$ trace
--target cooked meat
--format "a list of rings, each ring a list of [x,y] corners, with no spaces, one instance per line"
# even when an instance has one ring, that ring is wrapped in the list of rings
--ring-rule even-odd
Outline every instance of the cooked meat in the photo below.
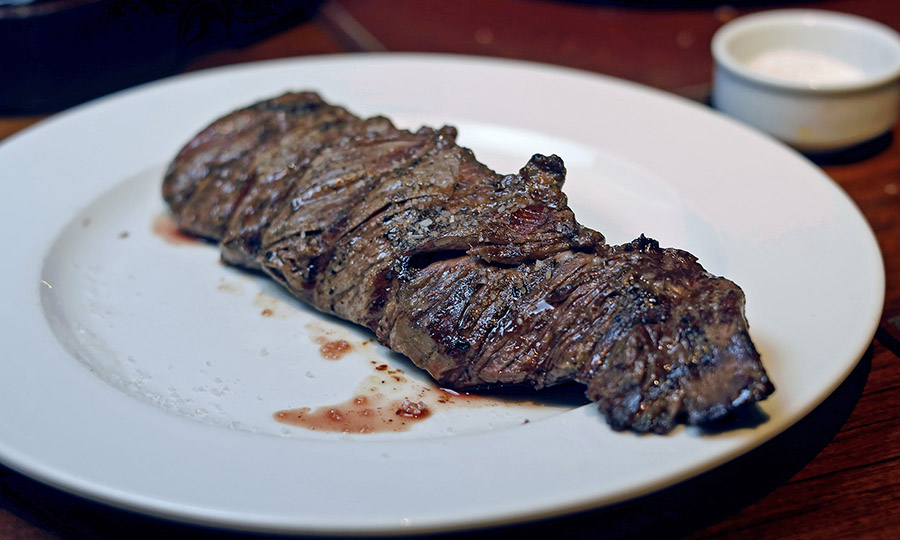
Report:
[[[679,423],[705,424],[764,398],[774,390],[749,335],[742,290],[730,280],[708,274],[690,253],[663,248],[643,235],[629,244],[609,246],[600,233],[578,224],[562,191],[566,171],[560,157],[536,155],[516,174],[500,175],[477,161],[472,152],[455,144],[455,128],[400,130],[384,118],[360,119],[308,92],[287,94],[234,112],[211,124],[180,151],[166,174],[162,191],[181,230],[221,242],[225,262],[265,272],[296,296],[323,311],[368,327],[385,346],[405,355],[444,385],[459,388],[525,384],[537,389],[566,382],[579,381],[614,428],[667,433]]]

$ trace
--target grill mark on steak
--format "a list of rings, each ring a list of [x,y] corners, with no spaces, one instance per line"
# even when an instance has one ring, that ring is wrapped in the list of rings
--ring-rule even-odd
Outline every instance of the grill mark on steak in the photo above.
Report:
[[[224,261],[265,272],[319,310],[368,326],[383,344],[407,356],[443,385],[460,388],[490,385],[530,385],[536,389],[577,380],[614,428],[665,433],[680,423],[704,424],[764,398],[774,390],[748,333],[743,293],[733,282],[707,273],[690,253],[664,248],[645,236],[619,246],[607,245],[602,235],[577,223],[562,190],[566,172],[560,157],[536,155],[516,174],[500,175],[478,162],[470,151],[455,144],[455,128],[399,130],[384,118],[360,119],[310,93],[293,93],[253,105],[215,121],[179,152],[166,174],[162,191],[180,227],[189,232],[222,241]]]
[[[322,149],[338,142],[345,133],[358,129],[358,119],[339,107],[323,107],[314,113],[297,119],[293,128],[265,151],[258,152],[251,167],[254,180],[244,196],[235,206],[222,239],[222,255],[224,260],[230,264],[259,269],[257,258],[262,242],[262,235],[277,209],[309,165]]]

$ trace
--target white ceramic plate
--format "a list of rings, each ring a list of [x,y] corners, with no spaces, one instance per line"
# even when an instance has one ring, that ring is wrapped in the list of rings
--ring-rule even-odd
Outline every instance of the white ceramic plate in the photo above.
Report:
[[[189,522],[260,531],[366,534],[454,530],[535,519],[605,505],[663,488],[737,456],[784,430],[821,402],[848,375],[871,340],[882,305],[884,278],[879,249],[867,224],[847,197],[819,170],[790,150],[694,103],[617,80],[548,66],[481,59],[415,55],[369,55],[313,58],[232,67],[178,77],[131,90],[51,118],[0,145],[0,167],[6,203],[0,222],[7,261],[3,268],[0,355],[0,458],[6,465],[62,489],[128,509]],[[222,266],[213,246],[174,243],[157,229],[165,209],[158,192],[163,169],[180,146],[213,119],[233,109],[290,89],[312,89],[362,115],[386,113],[402,126],[453,124],[482,161],[502,172],[513,172],[535,152],[563,155],[570,175],[565,189],[579,218],[618,244],[643,233],[695,253],[710,271],[730,277],[746,290],[751,331],[778,390],[761,408],[770,418],[760,426],[713,434],[682,428],[666,437],[612,432],[594,408],[553,400],[542,405],[487,399],[479,406],[446,407],[398,432],[342,434],[291,427],[273,420],[275,410],[339,403],[378,383],[379,363],[405,372],[390,392],[430,394],[437,391],[403,359],[381,350],[365,332],[324,317],[290,299],[266,280]],[[347,340],[354,350],[336,362],[320,356],[316,338]]]

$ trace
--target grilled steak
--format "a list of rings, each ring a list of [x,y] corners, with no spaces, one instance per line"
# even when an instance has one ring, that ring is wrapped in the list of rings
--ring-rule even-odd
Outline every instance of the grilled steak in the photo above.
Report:
[[[529,385],[537,389],[565,382],[580,381],[613,428],[666,433],[679,423],[702,424],[725,417],[735,409],[764,399],[774,390],[747,331],[742,290],[729,280],[708,274],[688,252],[664,248],[644,236],[621,246],[608,245],[601,234],[577,223],[562,190],[566,170],[560,157],[536,155],[516,174],[500,175],[477,161],[470,151],[455,144],[455,128],[400,130],[384,117],[361,119],[309,92],[287,94],[237,111],[214,122],[178,152],[165,177],[162,191],[180,229],[221,243],[225,262],[267,273],[296,296],[323,311],[368,327],[385,346],[405,355],[444,385],[460,389],[493,385]]]

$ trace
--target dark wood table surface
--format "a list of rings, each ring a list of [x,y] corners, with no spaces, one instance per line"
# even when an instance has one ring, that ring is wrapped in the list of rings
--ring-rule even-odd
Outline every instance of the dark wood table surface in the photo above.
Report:
[[[670,489],[614,507],[522,526],[462,534],[462,538],[490,538],[537,534],[553,538],[900,538],[900,268],[900,142],[894,137],[872,155],[858,155],[819,164],[857,203],[874,230],[884,256],[887,274],[885,309],[876,337],[850,378],[814,412],[779,437],[735,461]],[[724,23],[746,12],[785,7],[821,8],[860,14],[900,30],[900,3],[881,0],[841,0],[806,2],[737,2],[720,6],[713,2],[692,2],[693,7],[665,8],[662,2],[560,2],[517,0],[454,1],[420,0],[371,1],[333,0],[312,18],[243,48],[217,51],[192,60],[186,71],[264,59],[362,51],[423,51],[511,58],[568,66],[631,80],[703,102],[709,98],[712,62],[709,46],[713,33]],[[103,506],[51,489],[0,465],[0,539],[237,538],[243,535],[162,521]],[[38,122],[48,115],[0,117],[0,139]]]

